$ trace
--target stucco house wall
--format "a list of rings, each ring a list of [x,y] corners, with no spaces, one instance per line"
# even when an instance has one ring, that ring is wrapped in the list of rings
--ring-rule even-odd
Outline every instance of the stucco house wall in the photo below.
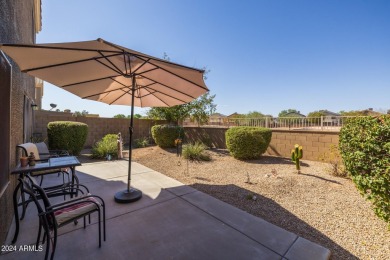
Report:
[[[20,72],[18,67],[10,58],[9,60],[12,66],[11,86],[4,84],[0,85],[0,95],[3,99],[0,98],[0,102],[4,102],[4,99],[10,99],[10,109],[5,109],[0,113],[9,113],[10,121],[8,122],[1,121],[2,117],[0,116],[1,127],[10,127],[10,132],[9,136],[3,139],[9,143],[0,145],[0,154],[5,155],[10,154],[8,165],[1,165],[1,169],[0,174],[7,175],[0,185],[0,242],[3,244],[10,227],[13,215],[12,195],[17,183],[17,176],[11,176],[10,171],[16,166],[19,155],[16,149],[16,145],[23,143],[23,128],[24,100],[25,96],[34,100],[35,82],[34,78]],[[26,0],[20,1],[10,0],[0,0],[0,43],[24,43],[28,44],[35,43],[36,23],[40,24],[40,13],[37,15],[35,10],[40,10],[40,0]],[[10,97],[4,94],[10,92]],[[0,73],[7,73],[4,71],[0,71]]]

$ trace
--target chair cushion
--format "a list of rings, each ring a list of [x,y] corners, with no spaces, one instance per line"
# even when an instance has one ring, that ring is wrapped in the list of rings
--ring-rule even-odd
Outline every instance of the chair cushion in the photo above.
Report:
[[[71,205],[68,207],[57,210],[54,213],[57,223],[59,226],[64,223],[70,220],[77,219],[79,215],[80,216],[89,212],[91,212],[99,208],[98,207],[97,205],[101,206],[101,205],[95,198],[91,197],[88,197],[83,200],[79,201],[79,203],[74,205]]]
[[[40,159],[38,150],[37,146],[33,143],[26,143],[18,145],[18,147],[23,148],[27,156],[29,156],[31,152],[33,152],[36,160],[38,160]]]
[[[49,154],[49,149],[47,147],[46,143],[42,142],[38,143],[35,143],[36,146],[39,153],[40,154]]]

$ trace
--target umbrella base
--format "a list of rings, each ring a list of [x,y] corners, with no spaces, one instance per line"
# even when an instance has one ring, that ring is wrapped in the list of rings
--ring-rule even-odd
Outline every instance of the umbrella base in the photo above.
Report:
[[[142,192],[136,189],[132,188],[131,187],[129,192],[127,189],[116,193],[114,198],[117,203],[129,203],[137,201],[142,198]]]

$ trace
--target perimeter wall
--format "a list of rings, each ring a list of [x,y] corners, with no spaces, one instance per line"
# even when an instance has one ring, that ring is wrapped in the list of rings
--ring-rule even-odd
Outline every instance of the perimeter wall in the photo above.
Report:
[[[36,110],[35,115],[34,130],[33,132],[35,136],[47,141],[47,123],[54,121],[72,121],[86,123],[88,126],[88,134],[85,146],[89,148],[107,134],[116,134],[121,132],[124,143],[128,143],[129,139],[129,127],[130,121],[129,119],[113,118],[87,117],[82,116],[76,117],[72,116],[72,113],[58,112],[40,110]],[[133,140],[143,137],[151,137],[151,127],[156,124],[164,124],[166,121],[161,121],[145,119],[134,119]]]
[[[329,154],[331,146],[334,145],[338,146],[339,138],[339,132],[317,131],[287,130],[280,130],[273,129],[271,142],[267,150],[266,154],[284,157],[290,157],[293,148],[295,144],[303,145],[304,155],[303,159],[315,161],[320,161],[320,159],[325,153]],[[225,133],[228,128],[200,127],[185,127],[185,133],[187,142],[193,142],[200,140],[205,143],[209,144],[213,147],[217,148],[226,149]]]

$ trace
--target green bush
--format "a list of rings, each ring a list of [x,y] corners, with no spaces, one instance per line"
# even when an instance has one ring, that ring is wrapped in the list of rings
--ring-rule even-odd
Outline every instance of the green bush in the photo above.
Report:
[[[272,132],[270,129],[258,127],[244,127],[234,127],[227,130],[225,135],[226,137],[226,145],[230,153],[234,158],[239,159],[255,159],[260,157],[267,149],[271,140]]]
[[[151,128],[152,136],[156,144],[161,147],[164,148],[174,147],[175,145],[175,139],[179,138],[183,138],[184,134],[184,130],[181,126],[167,125],[156,125]]]
[[[343,126],[340,132],[340,137],[339,146],[341,154],[345,167],[361,194],[373,203],[376,215],[383,219],[390,224],[390,116],[385,115],[378,117],[359,117],[352,120],[348,120],[347,124]]]
[[[118,151],[117,138],[118,138],[117,134],[106,134],[101,140],[96,143],[92,149],[92,157],[95,158],[102,159],[106,158],[107,155],[111,155],[112,158],[115,159],[118,157]]]
[[[134,140],[134,147],[136,148],[140,148],[147,147],[149,144],[149,138],[147,137],[141,137],[141,138]]]
[[[67,150],[71,154],[75,155],[79,155],[86,141],[88,133],[88,125],[84,123],[68,121],[57,121],[48,123],[47,127],[48,139],[50,149],[60,149]]]
[[[211,159],[210,155],[205,151],[207,147],[203,143],[199,142],[194,143],[196,144],[188,144],[183,146],[182,154],[184,158],[193,161],[210,161]]]

